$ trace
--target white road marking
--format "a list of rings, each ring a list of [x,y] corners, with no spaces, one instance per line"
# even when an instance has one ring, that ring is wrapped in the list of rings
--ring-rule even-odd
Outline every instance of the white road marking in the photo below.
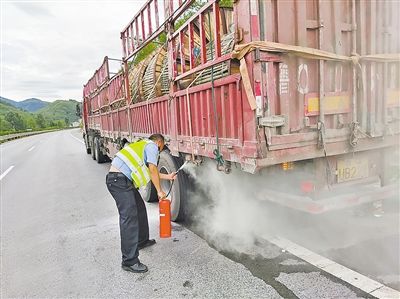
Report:
[[[70,136],[83,144],[85,144],[83,143],[85,142],[80,139],[72,135],[72,133],[70,133]]]
[[[400,298],[400,292],[384,285],[359,273],[337,263],[286,239],[279,237],[267,238],[268,241],[285,250],[305,261],[330,274],[377,298]]]
[[[4,173],[0,175],[0,182],[14,167],[15,166],[11,166],[4,172],[2,172]]]
[[[32,146],[29,150],[28,148],[28,152],[32,151],[35,147],[36,146]]]

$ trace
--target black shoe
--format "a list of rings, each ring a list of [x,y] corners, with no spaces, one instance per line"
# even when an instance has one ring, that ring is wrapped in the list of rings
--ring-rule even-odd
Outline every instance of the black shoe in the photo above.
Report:
[[[144,273],[148,271],[148,270],[147,266],[139,262],[135,264],[130,266],[126,265],[122,265],[122,269],[126,271],[129,271],[135,273]]]
[[[147,247],[154,245],[157,242],[153,239],[149,239],[149,240],[144,241],[138,244],[138,248],[139,250],[144,248]]]

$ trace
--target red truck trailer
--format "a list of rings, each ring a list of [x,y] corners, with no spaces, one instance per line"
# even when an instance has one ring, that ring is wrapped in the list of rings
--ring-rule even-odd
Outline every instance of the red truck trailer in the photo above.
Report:
[[[229,173],[233,165],[255,176],[262,176],[269,191],[263,196],[280,204],[312,213],[321,213],[382,199],[395,195],[398,188],[398,165],[391,165],[398,150],[400,110],[400,73],[399,64],[400,42],[398,36],[400,3],[396,1],[322,0],[274,0],[196,1],[148,0],[121,32],[123,55],[121,62],[122,68],[116,75],[110,76],[108,57],[83,88],[83,104],[84,138],[87,151],[100,163],[113,156],[125,143],[147,137],[153,133],[161,133],[166,137],[168,149],[160,154],[159,168],[161,172],[174,172],[186,159],[198,163],[210,158],[215,160],[217,170]],[[186,176],[182,171],[173,187],[171,212],[173,221],[182,219],[187,195]],[[157,198],[151,185],[143,197],[149,201]],[[290,191],[283,180],[290,177],[292,172]],[[283,177],[280,185],[270,178]],[[299,168],[303,175],[295,175]]]

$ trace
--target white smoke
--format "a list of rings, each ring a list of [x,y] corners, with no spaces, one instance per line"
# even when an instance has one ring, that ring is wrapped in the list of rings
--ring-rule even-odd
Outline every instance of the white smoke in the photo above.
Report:
[[[256,190],[251,186],[259,186],[255,181],[256,177],[245,173],[237,169],[233,168],[232,173],[228,175],[222,172],[217,171],[215,167],[215,163],[210,162],[206,162],[201,167],[191,166],[184,169],[191,177],[195,179],[196,190],[189,195],[193,214],[190,216],[194,226],[194,230],[199,232],[211,243],[218,249],[221,250],[250,253],[258,236],[263,235],[269,232],[267,217],[267,213],[263,207],[264,203],[256,199]]]
[[[265,200],[260,200],[270,190],[266,183],[268,181],[281,182],[288,192],[296,192],[296,179],[298,184],[298,177],[302,178],[305,174],[303,169],[292,172],[293,176],[279,174],[272,171],[263,175],[251,175],[243,172],[239,169],[233,168],[232,173],[228,175],[216,170],[215,162],[207,161],[198,168],[192,164],[184,169],[195,181],[196,188],[189,196],[191,209],[190,226],[218,250],[238,254],[246,254],[252,257],[261,256],[265,258],[272,258],[278,255],[277,249],[265,242],[268,238],[277,236],[287,238],[309,249],[325,254],[329,258],[341,260],[341,255],[346,255],[342,248],[350,248],[373,238],[377,240],[399,234],[399,220],[393,215],[398,215],[398,211],[386,211],[382,218],[376,218],[370,210],[365,216],[354,212],[360,208],[352,209],[346,209],[316,216],[292,210]],[[393,244],[380,245],[387,258],[392,260],[394,265],[398,263],[399,258],[394,252]],[[367,245],[358,250],[357,255],[364,256],[368,264],[373,263],[377,250],[371,252]],[[369,209],[373,209],[373,204],[368,204]],[[378,258],[375,265],[379,265]]]

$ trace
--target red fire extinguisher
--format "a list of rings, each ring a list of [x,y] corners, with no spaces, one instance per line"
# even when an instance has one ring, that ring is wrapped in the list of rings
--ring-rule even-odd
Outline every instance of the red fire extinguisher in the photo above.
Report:
[[[168,193],[167,193],[165,198],[161,199],[159,202],[160,227],[160,238],[167,238],[171,237],[171,233],[172,229],[171,224],[171,215],[170,208],[171,202],[167,199],[166,199],[171,192],[172,188],[174,184],[174,180],[173,180],[170,186]],[[175,176],[176,175],[187,165],[188,161],[187,161],[175,172]]]
[[[160,238],[167,238],[171,237],[171,232],[172,228],[171,227],[170,202],[168,199],[161,199],[159,202],[159,206],[160,226]]]

